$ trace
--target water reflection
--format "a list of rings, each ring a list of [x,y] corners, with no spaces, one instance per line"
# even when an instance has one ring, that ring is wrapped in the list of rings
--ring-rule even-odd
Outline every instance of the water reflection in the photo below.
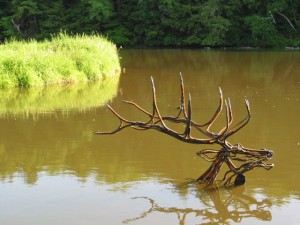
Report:
[[[40,115],[50,114],[56,111],[70,112],[71,111],[84,111],[101,106],[111,100],[116,96],[118,86],[119,78],[118,76],[94,83],[79,84],[60,87],[39,87],[24,89],[0,89],[0,117],[8,117],[6,116],[14,117],[27,118],[30,116],[37,117]]]
[[[179,225],[184,225],[189,218],[187,217],[192,217],[197,223],[202,225],[209,224],[231,224],[231,220],[236,223],[241,223],[243,220],[248,218],[265,221],[272,221],[272,216],[270,209],[272,205],[271,201],[266,198],[259,200],[251,196],[244,193],[244,186],[238,186],[240,187],[235,187],[225,190],[219,190],[219,188],[198,191],[197,197],[201,203],[205,203],[202,209],[189,208],[167,207],[159,206],[154,199],[147,197],[135,197],[131,199],[142,199],[148,202],[150,206],[148,210],[142,213],[137,217],[129,219],[123,221],[123,223],[129,224],[138,220],[141,222],[150,214],[154,213],[171,214],[176,215]]]

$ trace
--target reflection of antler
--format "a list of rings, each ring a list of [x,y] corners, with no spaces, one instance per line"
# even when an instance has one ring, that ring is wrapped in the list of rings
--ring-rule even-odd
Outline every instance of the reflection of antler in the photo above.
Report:
[[[192,108],[191,97],[190,93],[186,104],[186,100],[183,79],[180,74],[181,99],[178,113],[176,117],[168,116],[162,116],[157,105],[156,92],[153,78],[151,76],[152,90],[152,112],[149,112],[141,107],[137,104],[131,101],[123,101],[126,103],[136,108],[148,116],[149,120],[145,122],[128,120],[119,115],[111,106],[106,105],[119,120],[120,124],[114,131],[108,132],[96,132],[94,133],[100,135],[117,133],[125,128],[130,127],[139,130],[144,130],[153,129],[171,136],[183,142],[194,144],[218,144],[222,148],[219,150],[209,149],[205,149],[198,152],[197,155],[212,163],[208,170],[201,175],[196,181],[212,184],[215,180],[223,164],[226,163],[229,168],[229,170],[224,177],[225,184],[229,184],[234,176],[241,175],[244,173],[257,167],[262,167],[266,169],[272,168],[274,164],[266,164],[262,161],[272,158],[273,153],[271,150],[265,149],[258,150],[246,148],[239,144],[235,145],[231,145],[226,139],[244,127],[249,121],[251,116],[250,111],[249,101],[245,100],[247,115],[242,121],[233,126],[233,114],[230,99],[224,100],[221,88],[219,89],[220,97],[219,104],[216,111],[211,119],[207,122],[203,124],[199,124],[192,120]],[[225,103],[226,124],[217,132],[211,131],[211,128],[222,112]],[[183,132],[178,132],[172,129],[166,124],[168,122],[184,124],[184,128]],[[192,130],[194,130],[207,137],[205,138],[197,138],[192,135]],[[237,161],[244,162],[244,164],[238,167],[233,164],[232,160]],[[232,175],[227,178],[227,174],[232,173]]]
[[[151,206],[149,210],[143,213],[137,217],[130,219],[124,220],[123,223],[128,223],[141,219],[145,218],[147,215],[152,213],[153,212],[159,212],[167,214],[175,213],[176,214],[179,221],[179,224],[182,225],[185,223],[185,219],[188,213],[194,213],[197,215],[202,215],[206,214],[207,210],[198,210],[190,208],[184,208],[182,209],[174,207],[167,208],[158,206],[153,199],[146,197],[135,197],[131,199],[144,199],[148,200]]]
[[[213,205],[201,210],[197,209],[189,208],[165,207],[160,207],[153,199],[146,197],[136,197],[132,199],[146,199],[151,204],[150,209],[136,217],[131,219],[124,220],[123,223],[130,223],[142,219],[146,218],[150,213],[157,212],[167,214],[176,214],[178,221],[178,225],[184,225],[186,219],[188,215],[199,217],[202,225],[209,224],[230,224],[228,220],[232,220],[236,222],[241,222],[243,218],[256,218],[265,221],[270,221],[272,218],[271,212],[267,210],[271,205],[271,202],[266,200],[258,201],[252,197],[241,193],[235,194],[233,190],[232,194],[225,200],[221,200],[220,195],[218,189],[214,189],[207,192],[211,199]]]

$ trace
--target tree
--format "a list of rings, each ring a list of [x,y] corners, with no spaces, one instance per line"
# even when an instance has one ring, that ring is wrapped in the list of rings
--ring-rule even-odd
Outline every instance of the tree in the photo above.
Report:
[[[253,46],[261,46],[265,47],[272,46],[276,46],[278,40],[274,38],[279,36],[278,35],[275,27],[270,18],[264,18],[258,15],[252,15],[254,16],[249,16],[245,18],[245,25],[249,28],[251,36],[250,42],[249,44]]]
[[[32,38],[41,39],[48,38],[62,30],[71,33],[84,33],[89,34],[94,32],[103,34],[117,44],[126,46],[175,47],[193,46],[197,47],[210,46],[214,47],[227,46],[255,46],[270,47],[288,45],[298,46],[300,42],[299,38],[300,18],[300,0],[242,0],[147,0],[55,0],[51,1],[33,0],[16,0],[8,1],[0,0],[0,41],[7,37]]]
[[[41,13],[38,6],[38,2],[31,0],[22,1],[20,0],[13,0],[12,3],[13,13],[11,17],[11,21],[16,31],[22,38],[27,39],[34,37],[38,32],[39,34],[39,21],[38,17]]]
[[[11,22],[10,18],[9,18],[12,12],[11,11],[11,2],[6,1],[4,0],[0,0],[0,42],[4,40],[7,37],[13,36],[14,34],[14,29],[12,29]]]

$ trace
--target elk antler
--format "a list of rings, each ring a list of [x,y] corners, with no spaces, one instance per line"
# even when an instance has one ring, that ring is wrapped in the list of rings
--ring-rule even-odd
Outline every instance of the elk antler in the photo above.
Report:
[[[174,117],[170,116],[162,116],[157,105],[156,92],[153,77],[151,77],[152,91],[152,112],[149,112],[141,107],[133,101],[122,101],[125,103],[131,105],[149,117],[149,120],[145,122],[128,120],[124,118],[114,110],[111,106],[107,105],[110,110],[119,120],[120,124],[115,130],[108,132],[94,132],[99,135],[114,134],[128,127],[129,127],[139,130],[144,130],[153,129],[171,136],[183,142],[194,144],[217,144],[221,146],[221,150],[205,149],[197,152],[197,155],[212,163],[208,170],[197,179],[198,182],[204,182],[212,185],[224,162],[229,167],[229,171],[227,171],[223,179],[227,185],[231,180],[235,176],[242,174],[257,167],[262,167],[266,169],[272,168],[274,164],[266,164],[262,161],[272,158],[273,153],[271,150],[265,149],[258,150],[246,148],[239,144],[235,145],[231,145],[226,139],[244,127],[249,122],[251,117],[250,110],[249,101],[245,99],[245,102],[247,113],[246,117],[234,126],[232,126],[233,120],[233,116],[231,104],[229,98],[224,100],[221,88],[219,88],[220,97],[219,104],[212,118],[207,122],[203,124],[199,124],[192,120],[192,102],[190,92],[188,95],[187,103],[186,100],[183,79],[181,73],[180,75],[181,98],[178,115]],[[221,114],[221,113],[225,104],[226,120],[226,124],[217,132],[211,131],[211,127]],[[175,131],[166,125],[167,120],[169,122],[184,124],[185,128],[182,133]],[[207,137],[208,138],[200,138],[194,137],[191,133],[192,129],[195,129]],[[236,161],[245,162],[240,167],[236,167],[232,161]],[[230,172],[233,173],[230,177],[226,179],[227,176]]]

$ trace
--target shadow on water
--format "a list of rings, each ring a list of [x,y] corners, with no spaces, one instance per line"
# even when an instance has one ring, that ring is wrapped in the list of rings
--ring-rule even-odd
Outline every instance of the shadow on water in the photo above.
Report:
[[[180,184],[181,188],[190,189],[192,186],[193,192],[197,192],[195,197],[204,205],[200,208],[194,208],[164,207],[157,204],[156,200],[148,197],[134,197],[131,199],[136,200],[145,201],[149,206],[148,210],[133,218],[127,219],[122,222],[125,224],[130,224],[139,220],[139,223],[143,223],[143,219],[152,214],[158,213],[166,215],[175,215],[179,225],[183,225],[192,218],[198,223],[203,225],[208,224],[212,225],[225,224],[230,224],[232,221],[236,223],[241,223],[243,219],[250,219],[248,218],[264,221],[272,221],[272,215],[270,209],[272,205],[271,201],[266,198],[259,200],[245,193],[245,186],[234,186],[230,188],[216,188],[203,189],[194,186],[197,184],[186,183],[184,184]]]

